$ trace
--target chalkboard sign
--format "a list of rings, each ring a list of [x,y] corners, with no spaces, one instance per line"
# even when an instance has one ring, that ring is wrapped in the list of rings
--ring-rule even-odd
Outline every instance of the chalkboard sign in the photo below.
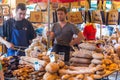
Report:
[[[83,22],[82,13],[80,12],[69,12],[67,16],[69,22],[76,24],[84,23]]]

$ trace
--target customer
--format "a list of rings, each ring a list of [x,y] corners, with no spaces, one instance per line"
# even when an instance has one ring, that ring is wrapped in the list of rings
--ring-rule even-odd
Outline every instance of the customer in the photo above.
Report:
[[[80,43],[80,41],[84,39],[84,37],[81,32],[75,25],[70,23],[66,21],[66,18],[67,12],[65,7],[60,7],[62,8],[58,8],[57,11],[58,22],[54,24],[51,31],[47,32],[47,36],[48,35],[50,34],[50,38],[53,39],[54,39],[54,45],[52,51],[57,53],[58,54],[60,53],[58,52],[63,52],[65,53],[65,57],[64,59],[66,62],[69,61],[70,51],[70,46],[72,46],[72,45]],[[74,34],[78,35],[77,36],[77,38],[76,38],[73,40],[72,41],[73,37]]]
[[[16,49],[15,51],[14,48],[15,46],[28,47],[30,43],[30,39],[31,40],[36,37],[36,35],[33,28],[32,24],[27,20],[25,18],[26,12],[27,8],[26,10],[26,5],[22,3],[19,3],[16,8],[16,14],[14,18],[11,18],[6,21],[3,23],[3,28],[2,26],[3,30],[3,33],[1,34],[2,36],[0,38],[0,42],[4,44],[5,44],[8,49],[7,50],[7,56],[16,56],[14,55],[19,56],[24,56],[25,54],[24,52],[20,52],[16,53]],[[6,40],[2,38],[5,37],[6,37]]]

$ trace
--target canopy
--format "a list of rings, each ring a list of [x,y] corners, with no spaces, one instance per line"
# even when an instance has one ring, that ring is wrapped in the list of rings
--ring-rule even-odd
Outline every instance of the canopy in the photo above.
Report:
[[[49,0],[52,2],[63,2],[61,3],[73,2],[80,1],[78,0]],[[33,2],[35,3],[38,2],[48,2],[48,0],[28,0]]]

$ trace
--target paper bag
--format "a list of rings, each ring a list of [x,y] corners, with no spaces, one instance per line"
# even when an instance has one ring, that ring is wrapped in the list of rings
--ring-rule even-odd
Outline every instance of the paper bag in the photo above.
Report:
[[[42,12],[40,11],[31,11],[30,14],[30,21],[33,22],[42,22]]]
[[[83,23],[82,13],[80,12],[69,12],[67,16],[68,20],[68,22],[75,23],[73,24],[78,24]]]
[[[102,19],[101,12],[100,10],[95,10],[93,11],[92,12],[92,22],[95,23],[102,24],[103,23]]]
[[[107,13],[107,19],[106,17],[107,20],[106,21],[107,25],[117,25],[118,23],[118,18],[119,14],[117,10],[112,10],[108,12]]]

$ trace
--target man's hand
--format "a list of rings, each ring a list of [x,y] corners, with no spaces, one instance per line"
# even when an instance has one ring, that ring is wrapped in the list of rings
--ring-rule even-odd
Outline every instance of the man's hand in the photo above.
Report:
[[[6,45],[7,48],[14,48],[14,45],[11,43],[5,40],[4,38],[0,37],[0,42],[5,45]]]
[[[5,43],[5,44],[7,48],[12,48],[13,50],[14,46],[12,43],[8,42]]]
[[[47,31],[46,35],[51,37],[49,38],[52,40],[54,37],[54,32],[50,31]]]
[[[76,43],[72,40],[69,45],[72,46]]]

